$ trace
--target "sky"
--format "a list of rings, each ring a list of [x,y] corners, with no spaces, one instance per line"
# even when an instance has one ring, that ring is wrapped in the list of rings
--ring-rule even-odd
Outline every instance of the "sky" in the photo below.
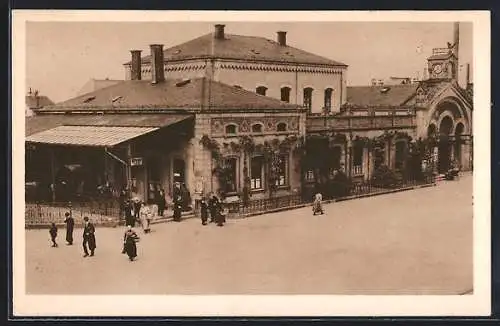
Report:
[[[383,79],[393,76],[422,77],[426,63],[426,58],[432,54],[432,49],[446,47],[448,41],[453,43],[453,23],[447,22],[296,22],[263,23],[259,22],[170,22],[28,22],[26,26],[26,89],[33,88],[57,102],[74,97],[89,79],[124,79],[125,72],[122,64],[130,60],[130,50],[135,49],[143,50],[143,55],[149,54],[149,44],[160,43],[168,48],[205,34],[213,32],[213,25],[217,23],[226,24],[225,33],[258,36],[276,40],[276,32],[280,30],[287,31],[287,44],[349,65],[347,75],[348,85],[369,85],[372,78]],[[470,62],[472,75],[472,23],[460,23],[460,79],[462,86],[465,82],[465,65]]]

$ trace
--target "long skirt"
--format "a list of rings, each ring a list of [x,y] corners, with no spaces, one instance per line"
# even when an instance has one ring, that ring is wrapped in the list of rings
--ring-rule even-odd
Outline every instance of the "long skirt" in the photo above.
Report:
[[[126,242],[124,246],[124,250],[130,259],[137,257],[137,248],[136,244],[134,240],[130,240]]]

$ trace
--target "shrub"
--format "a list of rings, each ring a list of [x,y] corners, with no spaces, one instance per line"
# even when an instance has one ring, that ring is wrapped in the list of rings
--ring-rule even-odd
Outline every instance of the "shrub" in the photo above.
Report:
[[[333,197],[342,197],[347,196],[350,194],[352,187],[352,182],[345,172],[341,171],[337,171],[330,183],[330,187],[331,193]]]
[[[403,179],[401,173],[396,172],[392,170],[386,165],[382,165],[374,171],[372,178],[372,185],[376,187],[385,188],[392,188],[396,187],[400,185]]]

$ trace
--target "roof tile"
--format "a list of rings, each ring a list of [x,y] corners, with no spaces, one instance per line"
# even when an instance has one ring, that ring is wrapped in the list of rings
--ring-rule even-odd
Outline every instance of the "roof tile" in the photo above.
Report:
[[[164,50],[164,61],[175,61],[205,58],[234,59],[239,60],[262,61],[284,63],[314,64],[336,66],[347,66],[346,64],[336,61],[290,46],[281,46],[277,42],[261,37],[226,34],[224,40],[215,39],[212,33],[210,33]],[[142,63],[151,63],[151,57],[149,54],[141,59]],[[130,61],[126,63],[130,65]]]

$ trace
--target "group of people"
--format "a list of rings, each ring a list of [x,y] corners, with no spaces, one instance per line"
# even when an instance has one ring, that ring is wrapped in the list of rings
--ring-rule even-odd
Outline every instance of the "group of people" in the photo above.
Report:
[[[88,217],[84,217],[83,241],[82,246],[83,244],[84,257],[94,256],[96,247],[95,230],[94,225],[90,222]],[[73,243],[74,220],[70,213],[66,211],[64,223],[66,224],[66,237],[67,245],[72,245]],[[59,247],[56,241],[58,230],[56,224],[52,222],[49,232],[51,239],[52,243],[52,247]]]
[[[223,208],[222,204],[216,195],[212,194],[212,195],[207,197],[202,197],[200,204],[200,213],[202,225],[207,225],[208,220],[210,214],[210,223],[214,222],[218,226],[222,227],[225,222],[225,216],[223,213]]]

